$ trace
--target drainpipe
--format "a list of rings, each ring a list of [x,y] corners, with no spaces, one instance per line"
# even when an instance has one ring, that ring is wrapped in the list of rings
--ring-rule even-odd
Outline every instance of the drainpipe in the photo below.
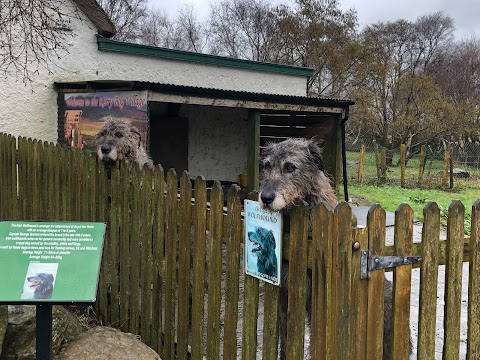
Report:
[[[345,112],[345,116],[341,121],[341,125],[342,147],[342,157],[343,175],[344,197],[346,202],[349,202],[348,189],[347,165],[346,158],[346,141],[345,136],[346,138],[345,124],[349,117],[349,106],[347,105]]]

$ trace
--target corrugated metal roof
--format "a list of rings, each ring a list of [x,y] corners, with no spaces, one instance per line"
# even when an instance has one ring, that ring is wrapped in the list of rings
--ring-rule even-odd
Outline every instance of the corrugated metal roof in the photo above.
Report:
[[[277,103],[299,105],[322,106],[346,108],[354,104],[353,100],[327,97],[319,97],[317,98],[311,97],[260,93],[218,89],[179,85],[140,81],[131,81],[109,80],[104,81],[98,80],[94,81],[67,83],[55,83],[56,89],[71,89],[86,90],[90,91],[95,90],[105,91],[112,90],[149,90],[154,92],[165,93],[175,95],[190,96],[248,101],[253,101],[271,103]]]

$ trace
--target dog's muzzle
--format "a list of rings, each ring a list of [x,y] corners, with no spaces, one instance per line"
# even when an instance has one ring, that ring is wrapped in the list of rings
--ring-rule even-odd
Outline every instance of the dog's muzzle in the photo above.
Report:
[[[106,155],[110,153],[112,148],[111,145],[107,144],[103,144],[100,149],[102,154]]]

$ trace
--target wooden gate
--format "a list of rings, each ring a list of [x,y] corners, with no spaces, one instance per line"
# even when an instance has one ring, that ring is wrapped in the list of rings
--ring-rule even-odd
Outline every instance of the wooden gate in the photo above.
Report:
[[[172,169],[165,174],[160,165],[152,171],[125,166],[113,169],[110,179],[95,156],[45,143],[0,134],[0,220],[105,221],[108,226],[96,309],[102,323],[137,334],[164,359],[256,359],[276,359],[278,354],[278,311],[281,292],[279,288],[243,274],[242,246],[243,238],[242,209],[238,187],[231,187],[226,198],[219,182],[209,190],[203,177],[192,181],[186,172],[178,178]],[[289,291],[287,359],[303,359],[306,336],[311,359],[382,359],[384,270],[373,271],[369,280],[360,280],[361,251],[371,250],[373,255],[423,256],[420,266],[420,295],[418,323],[418,337],[414,338],[417,358],[428,360],[436,358],[459,359],[462,294],[462,264],[469,261],[467,360],[480,358],[479,218],[480,200],[471,207],[471,237],[464,236],[464,205],[454,201],[449,209],[446,240],[440,241],[440,210],[435,203],[426,204],[421,244],[412,242],[413,213],[409,205],[401,205],[395,215],[395,244],[385,247],[385,211],[376,204],[369,210],[367,228],[352,225],[352,210],[348,204],[342,203],[332,210],[322,204],[311,211],[303,206],[297,206],[291,214],[290,231],[284,235],[283,258],[289,262]],[[392,359],[407,359],[410,324],[411,264],[394,269]],[[441,263],[446,265],[444,314],[437,313],[438,270]],[[307,279],[312,276],[311,335],[305,334]],[[444,318],[444,350],[438,350],[436,319],[441,314]]]

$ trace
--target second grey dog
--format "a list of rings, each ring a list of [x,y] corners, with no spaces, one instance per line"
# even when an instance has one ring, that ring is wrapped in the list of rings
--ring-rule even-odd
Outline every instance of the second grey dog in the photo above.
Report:
[[[96,136],[97,155],[105,164],[109,166],[120,160],[125,159],[136,163],[142,168],[144,164],[153,170],[154,165],[152,160],[142,145],[140,131],[134,126],[127,121],[113,119],[106,122],[99,131]]]
[[[260,165],[260,189],[258,201],[263,208],[274,211],[279,211],[288,216],[293,206],[303,200],[312,208],[321,202],[326,202],[333,208],[338,204],[334,191],[326,174],[320,148],[312,140],[298,139],[288,139],[282,142],[269,144],[263,149]],[[282,286],[280,292],[279,321],[280,349],[280,356],[282,360],[286,358],[287,323],[288,297],[288,262],[284,261],[282,265]],[[383,360],[390,359],[392,340],[392,283],[385,278],[384,304],[385,302],[384,323]],[[309,322],[311,315],[311,269],[307,270],[307,315]]]

